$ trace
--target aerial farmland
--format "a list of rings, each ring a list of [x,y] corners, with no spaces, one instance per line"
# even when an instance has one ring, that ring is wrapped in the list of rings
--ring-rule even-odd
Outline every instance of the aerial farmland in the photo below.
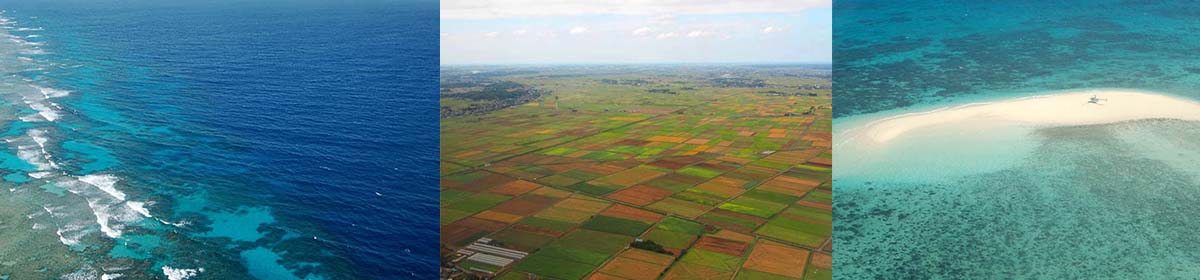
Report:
[[[458,66],[442,66],[440,215],[443,279],[830,279],[831,257],[831,86],[829,65],[713,65]]]

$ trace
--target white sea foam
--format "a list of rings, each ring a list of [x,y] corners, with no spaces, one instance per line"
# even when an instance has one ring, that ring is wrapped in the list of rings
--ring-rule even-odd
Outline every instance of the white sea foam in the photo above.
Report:
[[[54,170],[58,168],[57,163],[54,162],[51,155],[47,152],[45,146],[48,141],[46,135],[47,131],[43,129],[31,129],[26,134],[27,138],[5,139],[10,143],[16,143],[18,149],[17,154],[20,159],[35,166],[40,171]]]
[[[31,28],[25,27],[21,27],[16,29],[18,31],[42,31],[43,29],[44,28],[38,27]]]
[[[145,217],[149,218],[153,216],[149,213],[149,211],[145,207],[145,202],[128,201],[126,204],[127,206],[136,212],[139,213]]]
[[[79,180],[86,183],[94,186],[120,201],[124,201],[126,198],[126,194],[115,189],[115,185],[119,179],[115,176],[107,174],[92,174],[79,177]]]
[[[70,94],[70,92],[65,90],[46,87],[36,86],[38,85],[33,85],[33,87],[39,90],[45,99],[63,97]]]
[[[23,49],[19,51],[20,54],[31,55],[40,55],[47,54],[47,52],[39,48],[31,48],[29,49]],[[24,40],[13,40],[19,43],[24,44]]]
[[[74,272],[61,276],[60,279],[65,280],[93,280],[98,279],[99,273],[94,269],[88,266],[86,266]]]
[[[163,266],[162,269],[164,275],[170,280],[181,280],[188,279],[195,276],[204,271],[204,268],[192,269],[180,269],[174,268],[167,266]]]
[[[55,175],[55,173],[51,171],[42,171],[38,172],[34,172],[28,173],[28,176],[37,179],[41,179],[49,177]]]
[[[123,276],[122,274],[104,274],[102,275],[101,276],[101,280],[108,280],[117,279]]]
[[[122,235],[123,225],[115,224],[117,225],[110,225],[110,221],[120,218],[120,217],[111,215],[111,214],[108,210],[109,206],[99,204],[90,199],[89,198],[88,205],[93,211],[93,213],[96,217],[96,221],[105,235],[111,238],[117,238]]]
[[[56,224],[61,224],[55,232],[59,239],[60,243],[69,246],[77,245],[83,237],[95,231],[90,229],[91,225],[88,220],[83,219],[82,217],[90,214],[84,209],[65,206],[55,206],[50,204],[41,206],[44,210]]]
[[[161,223],[174,226],[177,227],[183,227],[189,225],[190,225],[191,221],[183,220],[179,222],[170,222],[162,219],[156,218],[155,219],[157,220]]]
[[[38,149],[36,145],[18,145],[17,156],[24,161],[35,166],[36,169],[40,171],[49,170],[53,169],[54,167],[44,156],[40,149]]]
[[[58,236],[61,243],[68,246],[72,246],[77,244],[79,243],[79,239],[73,238],[68,238],[64,235],[65,229],[59,229],[55,231],[57,235]]]
[[[32,138],[39,147],[44,148],[46,143],[48,142],[48,138],[45,136],[48,131],[41,129],[32,129],[27,132],[27,135]]]
[[[56,121],[60,117],[59,113],[48,105],[43,103],[37,102],[32,102],[28,104],[31,108],[38,112],[37,114],[47,121]]]
[[[127,224],[132,224],[148,216],[149,212],[144,209],[144,203],[138,202],[131,204],[126,201],[126,194],[116,189],[115,185],[118,180],[116,176],[104,174],[96,175],[80,176],[77,180],[60,182],[61,186],[65,187],[70,192],[84,198],[95,217],[96,224],[100,226],[100,231],[110,238],[116,238],[121,236]]]

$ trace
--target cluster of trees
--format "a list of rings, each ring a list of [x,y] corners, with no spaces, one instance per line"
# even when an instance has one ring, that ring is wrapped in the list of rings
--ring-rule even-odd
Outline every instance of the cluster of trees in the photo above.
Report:
[[[646,240],[638,239],[630,244],[631,247],[650,251],[670,255],[675,255],[667,250],[662,246],[650,240]]]
[[[761,79],[741,78],[715,78],[710,80],[711,83],[717,86],[722,87],[736,87],[749,88],[766,87],[767,85],[766,81]]]
[[[601,79],[600,82],[604,84],[616,85],[620,85],[639,86],[651,84],[653,82],[647,80],[639,79]]]
[[[653,93],[676,94],[678,94],[678,93],[669,89],[662,88],[664,89],[649,89],[648,92]]]
[[[809,93],[799,92],[791,93],[772,90],[769,91],[761,92],[762,93],[769,96],[809,96],[814,97],[819,95],[816,93]]]
[[[471,84],[466,85],[473,90],[455,93],[444,88],[442,92],[442,98],[456,98],[475,102],[463,108],[454,108],[447,106],[441,107],[440,117],[445,118],[472,115],[479,115],[506,108],[535,101],[542,97],[547,92],[510,81],[498,81],[494,82]]]
[[[479,90],[474,90],[461,93],[457,93],[451,94],[443,92],[444,97],[450,97],[478,101],[498,101],[515,99],[530,93],[530,89],[521,84],[509,81],[497,81],[499,82],[482,83],[472,85],[482,88]]]

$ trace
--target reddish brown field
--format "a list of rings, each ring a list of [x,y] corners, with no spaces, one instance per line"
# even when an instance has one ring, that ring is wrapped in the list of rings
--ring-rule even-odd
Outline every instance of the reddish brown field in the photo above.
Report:
[[[828,204],[819,203],[815,202],[805,201],[801,200],[803,201],[797,201],[795,204],[799,205],[804,206],[823,209],[826,210],[832,210],[832,205]]]
[[[759,225],[766,223],[767,219],[755,216],[719,209],[714,209],[710,213],[719,214],[723,216],[734,217],[742,220],[751,221]],[[752,232],[754,229],[734,224],[708,219],[702,217],[696,220],[709,224],[720,226],[727,229],[742,232]]]
[[[575,197],[571,197],[559,202],[554,206],[562,208],[592,213],[598,212],[604,209],[610,205],[611,203],[589,199],[583,199]]]
[[[510,214],[496,211],[492,210],[487,210],[474,215],[473,217],[510,224],[520,220],[524,216]]]
[[[821,184],[823,182],[819,181],[783,176],[778,176],[759,186],[758,189],[796,196],[802,196],[810,190]]]
[[[682,168],[690,164],[691,163],[682,162],[671,159],[662,159],[664,160],[659,160],[649,163],[649,165],[674,170]]]
[[[615,145],[622,146],[643,146],[652,142],[640,140],[634,139],[624,139],[613,144]]]
[[[540,228],[522,224],[514,224],[512,228],[531,233],[548,236],[547,238],[551,238],[558,237],[566,233],[550,229]]]
[[[534,190],[541,186],[539,184],[523,180],[516,180],[497,187],[491,189],[490,192],[504,195],[515,196]]]
[[[627,187],[667,174],[663,172],[650,169],[641,168],[631,169],[624,171],[592,181],[596,182],[613,185],[624,187]]]
[[[441,242],[447,244],[459,245],[471,242],[476,235],[485,232],[495,232],[507,225],[504,223],[471,217],[469,217],[442,227],[441,234]]]
[[[628,258],[637,260],[656,264],[666,266],[672,263],[676,257],[643,250],[635,249],[631,248],[622,253],[620,257]]]
[[[826,269],[832,269],[832,256],[827,254],[821,253],[816,253],[812,255],[812,258],[809,264],[817,268]]]
[[[618,204],[615,205],[607,209],[599,214],[603,215],[640,221],[650,223],[656,223],[663,218],[664,215],[653,212]]]
[[[659,142],[682,143],[688,140],[687,138],[682,137],[660,136],[653,136],[649,138],[648,137],[647,141]]]
[[[667,266],[658,264],[651,263],[629,258],[617,257],[606,264],[599,272],[627,279],[636,280],[650,280],[657,279],[660,274],[666,270]]]
[[[591,217],[593,213],[555,207],[551,207],[533,216],[536,217],[567,222],[574,223],[581,223]]]
[[[710,279],[714,280],[718,279],[727,280],[733,276],[733,272],[722,271],[701,265],[681,263],[675,265],[673,269],[662,279],[667,280],[706,280]]]
[[[733,197],[747,190],[741,187],[747,181],[726,177],[718,177],[696,186],[696,189],[718,194],[727,197]]]
[[[774,242],[763,240],[758,243],[751,252],[749,257],[742,267],[746,268],[800,279],[803,275],[805,263],[808,258],[809,252],[805,250],[786,246]]]
[[[527,195],[504,202],[492,208],[492,210],[523,216],[533,214],[548,207],[558,200],[557,198],[539,195]]]
[[[703,236],[692,246],[695,248],[701,248],[710,251],[722,253],[734,256],[742,256],[749,247],[749,243],[710,237],[712,236]]]
[[[567,198],[570,194],[569,192],[561,190],[548,187],[542,187],[529,193],[532,194],[544,196],[556,198]]]
[[[657,188],[641,185],[614,192],[614,193],[607,196],[612,199],[637,205],[647,205],[654,202],[671,195],[673,192]]]
[[[628,279],[622,278],[602,273],[595,273],[586,279],[591,280],[630,280]]]

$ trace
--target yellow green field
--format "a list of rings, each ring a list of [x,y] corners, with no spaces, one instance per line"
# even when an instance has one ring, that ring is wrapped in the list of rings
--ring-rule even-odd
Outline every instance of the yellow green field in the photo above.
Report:
[[[828,66],[683,65],[679,66],[466,66],[442,67],[443,118],[441,124],[441,241],[446,275],[509,279],[778,279],[829,279],[830,233],[831,104]],[[504,85],[497,93],[474,92],[493,85]],[[472,101],[489,105],[471,107]]]

